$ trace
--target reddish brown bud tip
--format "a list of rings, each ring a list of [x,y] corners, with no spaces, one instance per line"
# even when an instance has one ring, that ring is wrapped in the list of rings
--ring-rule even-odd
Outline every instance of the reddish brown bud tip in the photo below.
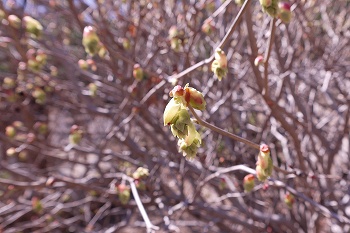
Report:
[[[183,96],[184,92],[184,90],[180,85],[176,85],[178,86],[175,86],[169,94],[170,97],[176,97]]]
[[[280,2],[279,4],[279,8],[285,10],[290,11],[291,6],[290,5],[289,3],[285,2]]]
[[[70,132],[72,133],[78,130],[79,128],[79,126],[78,125],[75,125],[71,126]]]
[[[267,147],[269,146],[265,144],[261,144],[260,147],[260,151],[265,152],[265,153],[270,151],[269,147]]]

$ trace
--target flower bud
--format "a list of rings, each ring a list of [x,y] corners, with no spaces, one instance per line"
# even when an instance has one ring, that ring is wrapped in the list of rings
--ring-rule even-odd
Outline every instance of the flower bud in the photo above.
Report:
[[[87,53],[92,56],[96,54],[99,51],[100,47],[100,41],[95,29],[91,26],[86,26],[84,29],[82,43],[85,49],[86,53]]]
[[[180,85],[176,85],[171,91],[169,94],[170,97],[174,97],[175,99],[179,98],[183,98],[184,96],[184,92],[185,94],[184,87],[183,89]]]
[[[193,124],[190,118],[190,116],[187,110],[188,109],[180,109],[177,113],[176,117],[173,119],[173,123],[171,125],[171,131],[174,136],[180,138],[185,138],[189,133],[189,125],[192,126]]]
[[[38,133],[42,135],[46,135],[48,132],[48,125],[46,123],[42,122],[37,122],[34,124],[34,128],[38,131]]]
[[[144,77],[144,73],[142,68],[141,68],[139,64],[135,64],[133,68],[133,76],[136,80],[141,81],[142,81]]]
[[[242,6],[244,4],[245,0],[235,0],[235,2],[238,6]]]
[[[184,138],[183,138],[178,141],[179,151],[180,152],[182,152],[184,156],[185,156],[188,158],[193,158],[196,156],[198,148],[200,147],[201,143],[201,138],[200,134],[196,130],[194,125],[193,123],[188,126],[188,135]]]
[[[175,52],[179,52],[181,48],[182,44],[181,39],[174,37],[176,38],[171,38],[170,43],[172,51],[173,49]]]
[[[4,89],[11,89],[15,87],[16,85],[16,84],[15,80],[9,77],[5,77],[3,81],[3,85],[2,85]]]
[[[265,181],[268,177],[268,175],[267,177],[264,171],[261,167],[262,166],[257,165],[256,168],[256,174],[259,181]]]
[[[6,150],[6,155],[10,157],[15,155],[16,153],[16,149],[13,147],[10,148]]]
[[[262,55],[258,55],[255,59],[254,61],[254,65],[257,66],[265,64],[264,63],[264,57]]]
[[[124,185],[125,184],[122,184],[118,185],[117,189],[118,193],[118,197],[121,203],[124,205],[128,203],[130,199],[130,188]]]
[[[129,50],[131,47],[130,40],[126,38],[123,38],[122,41],[123,48],[126,50]]]
[[[278,6],[279,6],[279,12],[278,16],[281,20],[282,22],[286,24],[290,22],[292,17],[292,14],[290,8],[290,4],[286,2],[280,2]]]
[[[11,126],[7,126],[5,130],[5,132],[6,136],[10,138],[14,138],[16,135],[16,131],[15,127]]]
[[[18,16],[14,15],[9,15],[8,18],[9,25],[13,27],[14,28],[19,29],[21,26],[21,20]]]
[[[81,59],[78,61],[78,64],[80,68],[80,69],[85,70],[89,69],[88,68],[88,64],[85,60]]]
[[[185,101],[192,107],[199,110],[204,110],[206,106],[206,101],[205,101],[202,93],[198,91],[194,88],[188,86],[188,84],[187,83],[184,89],[185,93]]]
[[[105,46],[104,45],[100,45],[100,47],[98,51],[98,54],[100,58],[105,58],[107,55],[107,50]]]
[[[181,103],[176,102],[174,98],[172,98],[167,105],[164,111],[163,117],[164,125],[169,125],[173,124],[178,117],[179,111],[183,108],[181,104]]]
[[[227,58],[224,51],[222,51],[219,47],[214,54],[215,59],[212,64],[211,67],[212,72],[218,77],[218,78],[220,82],[222,78],[226,76],[228,71],[227,66]]]
[[[41,66],[45,65],[47,60],[47,56],[45,52],[41,50],[38,50],[35,59]]]
[[[41,88],[37,87],[32,93],[32,95],[35,99],[35,102],[40,105],[45,104],[46,100],[46,95],[45,90],[44,92]]]
[[[264,181],[270,176],[271,176],[273,169],[273,163],[271,158],[270,153],[269,147],[265,144],[262,144],[260,147],[260,151],[258,157],[257,165],[256,168],[257,176],[260,181]]]
[[[91,83],[88,85],[90,96],[95,97],[96,96],[98,87],[97,86],[95,83]]]
[[[276,17],[278,14],[279,9],[278,4],[279,0],[259,0],[262,7],[263,12],[265,12],[271,16],[272,17]]]
[[[18,155],[18,157],[20,160],[21,161],[27,161],[28,157],[28,151],[24,150],[22,151],[20,151]]]
[[[30,59],[30,61],[29,59],[27,63],[29,70],[30,70],[34,72],[36,72],[40,71],[41,68],[40,63],[39,63],[35,60],[34,59]]]
[[[245,176],[243,181],[243,185],[245,192],[250,192],[254,187],[255,186],[254,175],[250,174],[249,174]]]
[[[266,144],[262,144],[260,147],[260,151],[258,156],[258,160],[257,164],[259,164],[260,165],[262,169],[266,169],[268,167],[270,156],[270,152],[269,148]]]
[[[169,32],[169,39],[171,39],[177,37],[179,33],[178,32],[177,26],[174,25],[170,27]]]
[[[272,3],[272,0],[259,0],[260,4],[265,7],[269,7]]]
[[[208,0],[210,1],[206,1],[205,6],[206,10],[210,12],[214,12],[216,8],[215,3],[215,1],[213,0]]]
[[[219,64],[220,68],[224,68],[227,67],[227,58],[225,52],[219,48],[217,49],[216,50],[216,51],[214,55],[215,60],[218,61],[218,66]]]
[[[287,193],[285,196],[284,201],[286,205],[287,205],[290,209],[295,201],[295,198],[294,197],[291,193]]]
[[[25,128],[23,122],[19,121],[15,121],[11,124],[17,129],[24,129]]]
[[[40,23],[40,22],[36,20],[29,16],[25,16],[23,19],[25,25],[26,31],[30,34],[32,38],[37,39],[41,37],[43,31],[43,27]]]
[[[79,144],[82,138],[83,131],[81,130],[79,126],[75,125],[74,124],[71,128],[70,132],[69,139],[70,144],[75,145]]]
[[[139,179],[149,176],[149,170],[146,168],[142,167],[138,167],[136,171],[132,174],[132,177],[135,179]]]
[[[141,181],[142,180],[135,179],[134,183],[135,183],[136,188],[140,190],[144,190],[142,191],[146,190],[146,186],[145,182]]]
[[[198,137],[196,137],[191,144],[186,143],[186,140],[182,139],[181,138],[178,142],[179,152],[182,152],[185,157],[190,159],[195,157],[197,153],[199,146],[200,148],[201,142],[201,141],[199,133],[198,132],[199,140]]]

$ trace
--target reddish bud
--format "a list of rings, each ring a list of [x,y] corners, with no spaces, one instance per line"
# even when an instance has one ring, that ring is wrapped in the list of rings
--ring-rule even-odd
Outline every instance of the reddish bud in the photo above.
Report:
[[[202,93],[198,91],[194,88],[190,87],[189,88],[187,83],[184,89],[185,91],[185,101],[192,107],[199,110],[204,110],[206,106],[206,101],[205,101]]]
[[[260,55],[256,57],[254,61],[254,65],[257,66],[265,64],[264,63],[264,57],[261,55]]]
[[[290,4],[286,2],[280,2],[278,6],[279,6],[279,11],[278,16],[281,20],[282,22],[287,24],[288,23],[291,21],[292,13],[291,15]]]
[[[118,197],[121,203],[125,205],[126,204],[129,202],[130,198],[130,188],[126,186],[124,185],[126,184],[122,184],[118,185],[117,189],[118,193]]]
[[[170,97],[175,97],[173,98],[182,97],[184,95],[184,91],[183,87],[182,87],[179,85],[178,85],[174,87],[169,94]]]

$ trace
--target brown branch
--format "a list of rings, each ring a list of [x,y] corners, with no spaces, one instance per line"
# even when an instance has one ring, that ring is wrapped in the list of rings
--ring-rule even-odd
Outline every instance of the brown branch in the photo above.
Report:
[[[260,150],[260,145],[257,144],[249,140],[243,138],[231,133],[226,131],[203,120],[198,116],[194,109],[190,106],[188,106],[188,107],[198,122],[198,124],[199,124],[216,132],[222,135],[230,138],[243,143],[255,149]]]

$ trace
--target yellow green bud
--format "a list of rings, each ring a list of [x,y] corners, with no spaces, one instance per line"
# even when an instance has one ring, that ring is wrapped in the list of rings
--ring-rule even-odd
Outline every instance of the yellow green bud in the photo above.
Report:
[[[21,20],[18,16],[14,15],[9,15],[8,18],[9,25],[13,27],[14,28],[19,29],[21,26]]]
[[[86,53],[87,53],[92,56],[99,52],[100,46],[100,41],[95,29],[91,26],[86,26],[84,29],[82,43],[85,49]]]
[[[295,198],[294,197],[291,193],[287,193],[285,196],[285,197],[284,201],[286,205],[287,205],[290,209],[295,201]]]
[[[243,181],[243,185],[245,192],[250,192],[254,187],[255,186],[254,175],[250,174],[249,174],[245,176]]]
[[[40,23],[40,22],[33,18],[29,16],[25,16],[23,19],[25,25],[26,31],[30,34],[32,38],[37,39],[41,37],[43,31],[43,27]]]

